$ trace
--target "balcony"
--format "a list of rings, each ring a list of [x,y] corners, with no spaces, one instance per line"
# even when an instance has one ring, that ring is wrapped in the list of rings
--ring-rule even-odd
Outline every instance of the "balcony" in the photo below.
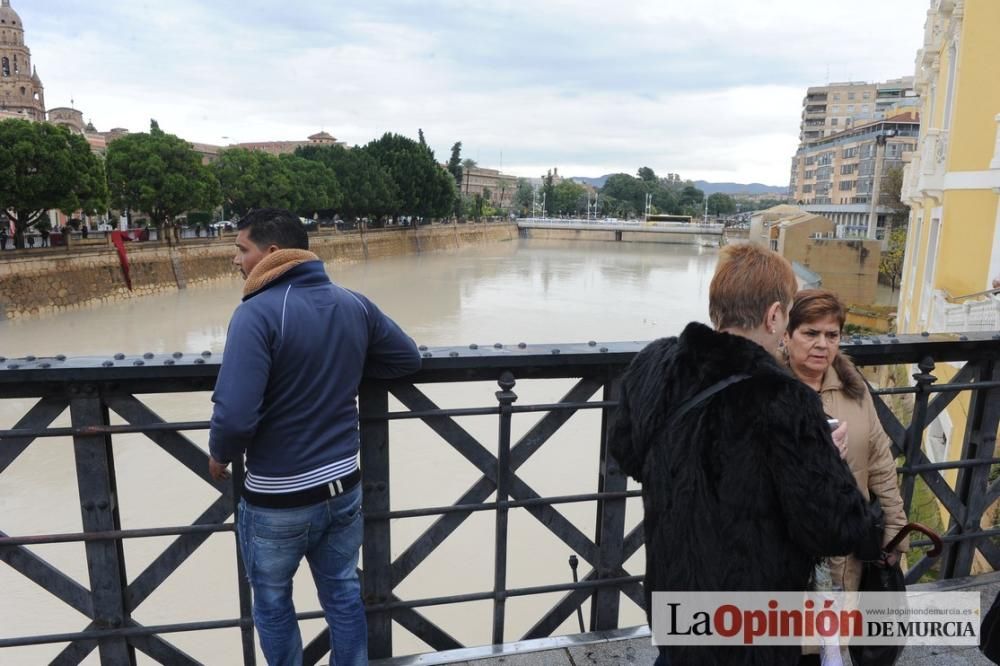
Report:
[[[976,294],[964,297],[953,298],[944,290],[934,290],[929,327],[929,331],[936,333],[948,333],[994,331],[1000,329],[1000,295]]]
[[[918,196],[930,197],[939,202],[942,201],[948,149],[948,131],[929,127],[926,133],[919,160],[921,167],[916,188]]]
[[[919,177],[921,170],[921,161],[919,153],[914,153],[912,160],[903,166],[903,180],[900,197],[902,202],[912,207],[921,205],[923,201],[921,193],[917,188]]]

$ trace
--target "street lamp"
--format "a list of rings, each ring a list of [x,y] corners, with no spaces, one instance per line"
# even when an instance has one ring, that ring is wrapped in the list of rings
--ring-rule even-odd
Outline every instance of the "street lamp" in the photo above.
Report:
[[[225,199],[224,196],[220,205],[220,222],[225,221]],[[216,154],[216,159],[219,159],[224,146],[220,145],[218,150]],[[220,136],[223,142],[229,141],[230,137],[226,136]],[[220,226],[220,237],[221,235],[221,228]]]
[[[870,194],[870,202],[867,237],[873,240],[877,238],[877,209],[880,197],[881,173],[884,161],[885,148],[888,139],[896,136],[896,130],[886,130],[877,134],[875,138],[876,146],[875,162],[873,172],[872,188]]]

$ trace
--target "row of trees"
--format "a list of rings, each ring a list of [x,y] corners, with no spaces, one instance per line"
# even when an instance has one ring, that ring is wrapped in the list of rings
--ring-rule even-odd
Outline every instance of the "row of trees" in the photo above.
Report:
[[[161,130],[154,119],[148,133],[129,134],[109,144],[104,160],[93,153],[84,138],[56,125],[18,120],[0,121],[0,207],[14,223],[16,247],[22,247],[25,232],[48,225],[47,210],[94,215],[114,209],[131,218],[142,211],[157,228],[169,227],[185,212],[210,210],[222,203],[224,214],[241,215],[256,207],[283,206],[305,217],[339,215],[379,219],[402,216],[444,217],[452,214],[458,192],[452,175],[440,168],[420,132],[419,142],[390,132],[360,148],[347,149],[342,146],[303,146],[292,155],[279,156],[237,148],[222,151],[217,161],[207,166],[188,142]]]
[[[679,214],[697,216],[704,212],[705,196],[703,191],[693,186],[690,181],[682,182],[658,178],[652,168],[642,166],[635,176],[624,173],[614,174],[608,177],[596,196],[581,184],[568,180],[557,181],[551,173],[543,178],[540,194],[536,193],[528,181],[520,180],[513,201],[515,209],[522,215],[530,215],[536,206],[544,205],[544,212],[549,215],[585,215],[592,211],[598,216],[609,216],[626,218],[640,216],[645,213],[648,200],[653,214]],[[718,193],[709,196],[707,201],[709,214],[722,215],[736,212],[736,201],[729,195]]]

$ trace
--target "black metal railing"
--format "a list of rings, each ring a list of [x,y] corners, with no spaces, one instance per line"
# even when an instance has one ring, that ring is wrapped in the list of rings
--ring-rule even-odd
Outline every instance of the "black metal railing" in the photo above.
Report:
[[[420,609],[472,601],[492,601],[492,642],[508,641],[506,603],[509,598],[564,592],[557,603],[537,617],[522,639],[547,637],[589,601],[591,631],[617,628],[622,595],[643,606],[642,577],[630,574],[624,565],[643,545],[641,522],[626,529],[626,501],[637,496],[608,454],[604,435],[617,398],[619,374],[644,343],[529,345],[425,349],[423,370],[397,382],[364,382],[359,396],[365,523],[361,584],[368,614],[370,655],[374,658],[393,656],[392,624],[403,627],[437,651],[465,646]],[[255,650],[249,591],[234,539],[235,580],[240,610],[239,618],[154,625],[140,625],[134,613],[213,533],[234,532],[233,514],[243,475],[238,465],[230,483],[215,483],[207,473],[207,453],[183,433],[208,429],[205,421],[166,422],[137,395],[211,391],[219,365],[208,353],[77,358],[0,359],[0,399],[29,399],[35,402],[12,427],[0,431],[0,475],[37,439],[72,437],[83,529],[77,533],[11,537],[0,530],[0,560],[89,619],[82,632],[0,638],[0,649],[47,643],[66,644],[53,663],[79,663],[96,648],[103,663],[134,663],[136,649],[164,664],[199,663],[167,639],[171,633],[240,627],[244,663],[255,663]],[[876,407],[897,455],[903,455],[902,490],[907,509],[911,507],[918,477],[949,513],[940,578],[969,575],[977,554],[987,566],[1000,570],[1000,550],[992,539],[1000,530],[982,522],[1000,495],[1000,481],[990,481],[1000,409],[1000,333],[959,336],[911,336],[852,339],[844,347],[861,366],[914,365],[913,385],[875,390]],[[191,525],[122,530],[115,464],[116,436],[140,432],[219,494]],[[390,500],[390,422],[421,421],[475,468],[479,478],[449,505],[392,510]],[[406,600],[396,590],[474,513],[494,512],[493,588]],[[575,413],[600,409],[598,473],[594,492],[543,497],[517,473]],[[524,510],[589,566],[578,582],[508,588],[509,515]],[[954,462],[931,462],[921,445],[924,431],[963,392],[969,392],[961,454]],[[494,405],[443,409],[421,389],[428,384],[497,381]],[[88,565],[89,589],[44,560],[29,546],[83,541]],[[127,539],[175,536],[159,556],[134,578],[127,577],[123,544]],[[576,380],[556,403],[518,404],[518,382],[539,379]],[[433,516],[436,520],[394,558],[391,521]],[[456,421],[465,416],[497,417],[497,441],[486,446]],[[596,523],[588,535],[558,510],[561,505],[596,502]],[[899,394],[909,395],[913,418],[905,426],[882,398]],[[325,630],[306,645],[306,663],[317,663],[329,649]],[[542,415],[520,438],[514,439],[510,422],[516,414]],[[957,366],[951,381],[941,384],[932,373],[941,363]],[[909,569],[910,583],[926,574],[932,562],[925,557]],[[51,426],[68,409],[71,426]],[[300,619],[322,618],[318,611],[299,614]],[[390,395],[404,407],[390,412]],[[112,425],[112,412],[126,424]]]

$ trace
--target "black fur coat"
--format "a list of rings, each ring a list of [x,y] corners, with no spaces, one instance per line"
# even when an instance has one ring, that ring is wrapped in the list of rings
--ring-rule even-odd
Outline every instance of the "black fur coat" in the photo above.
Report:
[[[619,407],[609,430],[611,451],[623,471],[642,483],[647,566],[646,571],[647,616],[651,591],[786,591],[806,589],[817,557],[850,553],[864,535],[868,525],[865,503],[846,464],[838,457],[818,395],[790,375],[764,348],[746,338],[717,332],[699,323],[690,323],[679,337],[656,340],[639,353],[623,376]],[[800,649],[796,646],[775,648],[668,648],[673,664],[796,664]],[[730,386],[686,414],[668,432],[664,427],[673,410],[698,392],[735,373],[749,373],[750,378]]]

